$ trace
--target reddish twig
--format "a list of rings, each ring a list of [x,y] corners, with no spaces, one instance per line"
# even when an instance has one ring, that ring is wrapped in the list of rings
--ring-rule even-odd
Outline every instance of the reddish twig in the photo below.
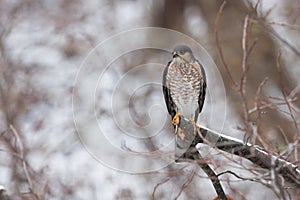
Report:
[[[179,192],[174,199],[177,200],[180,196],[183,191],[192,181],[195,175],[195,171],[194,170],[190,176],[181,187]]]
[[[288,108],[290,113],[290,117],[291,117],[294,123],[296,129],[298,129],[297,121],[296,121],[295,117],[291,108],[290,102],[288,100],[286,93],[285,85],[283,81],[282,74],[282,69],[280,60],[281,58],[281,53],[279,50],[276,61],[277,67],[279,78],[279,84],[281,89],[282,95],[283,93],[284,100]]]
[[[153,190],[152,195],[152,200],[155,200],[155,193],[159,186],[165,183],[171,179],[171,178],[172,177],[168,176],[166,177],[160,182],[156,184]]]
[[[24,151],[24,147],[20,136],[16,129],[15,128],[11,123],[9,126],[12,132],[16,139],[19,149],[19,158],[21,159],[24,172],[28,183],[30,192],[35,196],[38,197],[34,192],[33,187],[33,183],[29,173],[27,163],[25,159]]]
[[[224,66],[229,77],[229,78],[235,87],[236,88],[238,88],[238,84],[234,79],[225,60],[222,49],[221,48],[218,33],[219,27],[219,23],[220,17],[223,11],[225,4],[226,6],[226,1],[224,1],[221,6],[218,12],[215,22],[214,28],[216,44],[217,46],[218,52],[220,56],[223,66]]]

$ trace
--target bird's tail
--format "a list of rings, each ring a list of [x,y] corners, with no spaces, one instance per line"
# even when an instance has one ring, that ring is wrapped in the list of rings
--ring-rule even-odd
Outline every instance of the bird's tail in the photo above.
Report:
[[[195,137],[195,135],[193,134],[187,134],[185,130],[179,127],[175,128],[176,137],[175,138],[175,145],[176,143],[175,150],[175,161],[178,162],[187,158],[188,158],[187,153],[187,151],[191,149],[191,147],[195,147],[195,145],[193,145]]]

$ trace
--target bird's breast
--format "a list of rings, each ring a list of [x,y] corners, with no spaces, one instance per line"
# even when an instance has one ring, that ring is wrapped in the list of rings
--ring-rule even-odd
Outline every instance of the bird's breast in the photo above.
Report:
[[[201,85],[202,78],[201,73],[197,68],[191,64],[183,63],[173,63],[173,65],[171,64],[167,75],[167,79],[169,83],[169,87],[172,98],[178,109],[179,113],[187,117],[191,115],[193,116],[198,106],[198,102]]]

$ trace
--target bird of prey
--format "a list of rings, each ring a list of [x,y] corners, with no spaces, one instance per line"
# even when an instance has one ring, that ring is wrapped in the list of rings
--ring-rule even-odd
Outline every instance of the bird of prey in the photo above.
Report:
[[[175,47],[172,53],[173,59],[169,62],[165,68],[163,75],[163,91],[165,100],[167,107],[168,112],[172,118],[172,124],[176,127],[175,132],[183,141],[187,135],[181,130],[176,128],[179,123],[180,117],[183,117],[189,120],[195,124],[197,121],[199,114],[202,110],[204,103],[206,91],[206,77],[205,72],[203,67],[200,63],[194,56],[191,50],[188,46],[180,45]]]

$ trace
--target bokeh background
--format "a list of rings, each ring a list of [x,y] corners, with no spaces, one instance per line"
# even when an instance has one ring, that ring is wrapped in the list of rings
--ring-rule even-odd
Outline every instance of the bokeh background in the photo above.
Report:
[[[194,48],[204,47],[206,54],[197,54],[200,60],[209,59],[219,74],[209,76],[209,97],[198,123],[243,140],[250,123],[262,139],[253,141],[263,145],[273,152],[292,152],[288,159],[298,161],[298,154],[294,143],[299,136],[299,59],[300,53],[299,26],[300,2],[292,0],[269,1],[265,0],[234,1],[228,0],[220,13],[223,1],[183,0],[142,1],[132,0],[117,1],[99,0],[50,0],[41,1],[29,0],[0,0],[0,7],[0,183],[14,199],[213,199],[216,194],[205,174],[193,164],[169,164],[156,166],[151,153],[161,149],[172,141],[172,127],[165,107],[160,84],[164,66],[171,58],[170,50],[180,41],[175,39],[160,49],[146,48],[132,49],[127,43],[138,41],[164,43],[162,36],[132,35],[122,40],[115,40],[103,49],[101,44],[113,36],[129,30],[146,27],[159,27],[178,31],[197,42]],[[271,189],[256,182],[244,181],[228,175],[222,178],[225,192],[236,199],[274,199],[275,195]],[[248,33],[249,45],[256,42],[247,60],[246,99],[240,95],[239,86],[244,76],[242,66],[243,55],[242,44],[244,22],[247,14],[253,26]],[[246,169],[252,164],[234,157],[235,162],[216,156],[211,161],[217,172],[230,169],[245,177],[258,175]],[[144,156],[142,160],[131,161],[125,156],[113,153],[109,147]],[[291,199],[296,199],[296,190],[291,190]],[[245,119],[245,104],[249,118]],[[91,119],[97,119],[97,123],[91,123]],[[101,128],[101,135],[96,135]],[[155,170],[142,170],[150,168]],[[137,174],[134,169],[139,169]]]

